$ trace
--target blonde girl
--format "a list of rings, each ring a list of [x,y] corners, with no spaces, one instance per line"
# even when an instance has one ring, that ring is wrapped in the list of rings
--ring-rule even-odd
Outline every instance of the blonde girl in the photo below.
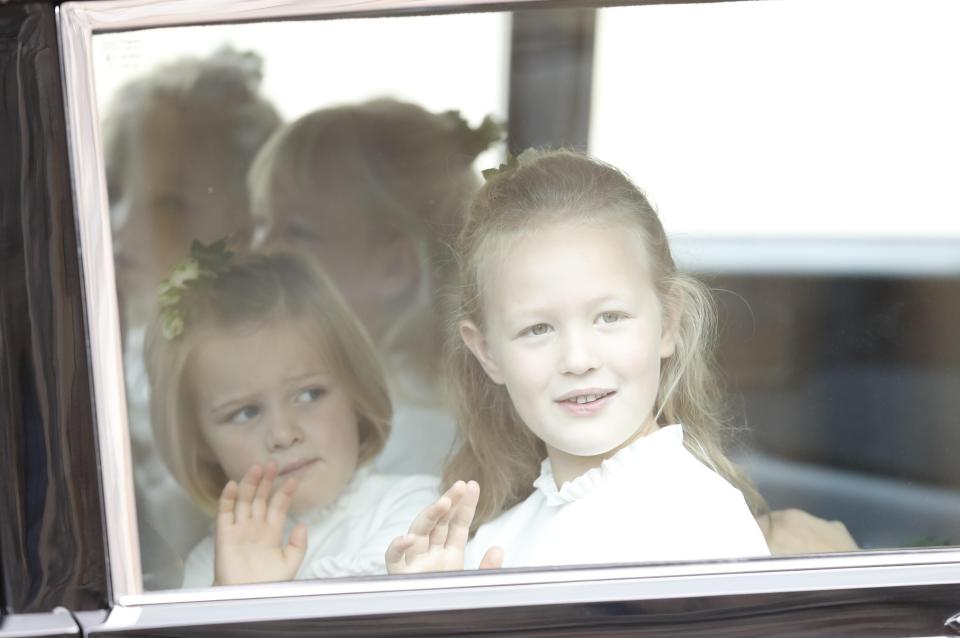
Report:
[[[407,535],[394,539],[385,555],[389,571],[396,573],[483,566],[522,566],[724,558],[769,554],[753,511],[763,505],[758,493],[723,451],[728,428],[710,352],[714,339],[714,315],[710,295],[701,284],[676,269],[662,225],[641,191],[617,169],[576,152],[528,152],[492,176],[473,200],[457,244],[460,267],[449,360],[463,442],[443,473],[449,492],[418,516]],[[475,538],[464,548],[469,530]]]
[[[160,293],[159,313],[148,329],[146,355],[151,388],[151,416],[159,448],[174,476],[199,506],[216,515],[215,532],[197,545],[186,560],[184,587],[363,574],[382,571],[382,546],[405,526],[411,515],[435,497],[435,480],[425,477],[395,477],[373,474],[368,464],[382,448],[390,431],[391,408],[382,371],[369,339],[332,285],[300,258],[284,254],[235,257],[220,243],[205,247],[195,241],[190,258],[175,268]]]

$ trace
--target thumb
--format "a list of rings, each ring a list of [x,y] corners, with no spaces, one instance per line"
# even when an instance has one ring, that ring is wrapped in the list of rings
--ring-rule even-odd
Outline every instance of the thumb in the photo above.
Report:
[[[493,546],[487,550],[482,559],[479,566],[480,569],[495,569],[501,567],[504,559],[504,550],[499,546]]]

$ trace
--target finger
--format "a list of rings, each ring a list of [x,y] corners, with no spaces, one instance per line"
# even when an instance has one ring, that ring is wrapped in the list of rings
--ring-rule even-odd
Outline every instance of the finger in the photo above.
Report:
[[[458,491],[452,492],[451,505],[442,515],[437,521],[429,535],[429,546],[441,548],[445,545],[452,517],[457,510],[458,503],[462,498]],[[449,490],[446,498],[450,498]]]
[[[291,579],[295,576],[306,554],[308,540],[307,537],[307,528],[305,524],[299,523],[294,528],[291,533],[286,546],[283,552],[284,559],[291,572]]]
[[[412,534],[405,534],[407,535],[396,537],[390,544],[385,553],[385,561],[388,573],[404,573],[406,566],[405,557],[405,553],[413,544],[416,537]]]
[[[218,501],[218,509],[216,521],[216,526],[218,530],[225,529],[234,523],[234,512],[236,504],[238,491],[238,487],[236,481],[230,480],[224,487]]]
[[[504,558],[504,550],[499,546],[493,546],[487,550],[480,562],[479,567],[481,569],[496,569],[502,566]]]
[[[409,532],[415,535],[415,542],[409,551],[414,554],[426,553],[430,545],[430,538],[439,523],[452,508],[455,500],[459,500],[461,487],[456,485],[450,489],[433,504],[422,510],[410,527]]]
[[[298,482],[296,478],[290,476],[281,486],[271,498],[266,515],[266,519],[269,525],[279,528],[282,528],[286,519]]]
[[[255,494],[263,473],[261,466],[255,464],[243,477],[240,482],[238,488],[238,496],[235,511],[236,522],[242,521],[250,518],[251,506],[251,502]]]
[[[473,521],[479,499],[480,488],[478,482],[470,480],[465,486],[465,494],[460,500],[452,518],[447,536],[446,547],[464,549],[470,534],[470,527]]]
[[[251,506],[251,515],[258,520],[263,520],[266,514],[267,504],[271,494],[274,480],[277,470],[277,466],[275,461],[271,460],[267,462],[264,468],[262,477],[254,495]]]

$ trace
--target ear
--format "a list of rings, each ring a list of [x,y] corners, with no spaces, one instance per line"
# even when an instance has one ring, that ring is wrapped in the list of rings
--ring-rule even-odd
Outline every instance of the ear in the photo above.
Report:
[[[380,281],[385,299],[402,301],[406,302],[414,297],[419,289],[422,276],[422,268],[419,243],[415,237],[407,233],[396,233],[382,248],[382,252],[379,257],[380,269]]]
[[[670,357],[675,353],[677,341],[679,334],[679,327],[685,304],[685,294],[676,286],[671,289],[668,297],[663,305],[662,312],[663,316],[662,323],[660,345],[660,358],[665,359]]]
[[[501,385],[505,382],[499,370],[499,367],[489,351],[489,345],[482,331],[472,321],[466,320],[460,322],[459,329],[462,340],[467,347],[473,354],[490,379],[496,384]]]

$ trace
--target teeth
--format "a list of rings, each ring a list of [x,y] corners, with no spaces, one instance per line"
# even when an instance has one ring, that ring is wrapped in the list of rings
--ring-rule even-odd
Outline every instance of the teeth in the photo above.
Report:
[[[580,395],[575,398],[576,403],[581,404],[592,402],[598,399],[602,395],[597,395]]]

